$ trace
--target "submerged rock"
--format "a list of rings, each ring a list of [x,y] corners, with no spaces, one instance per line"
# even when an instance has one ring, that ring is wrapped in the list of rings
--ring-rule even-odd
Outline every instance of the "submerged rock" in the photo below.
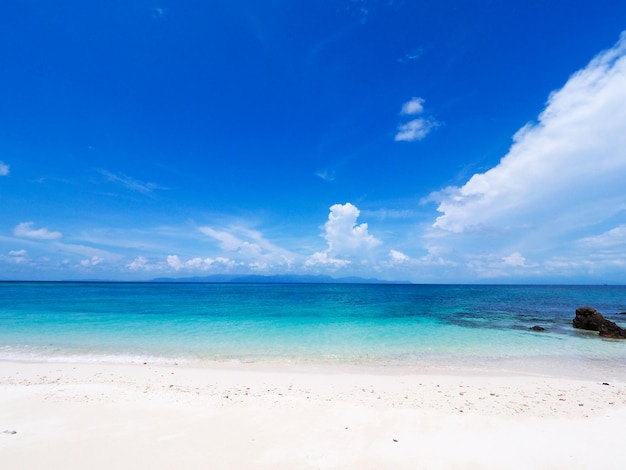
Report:
[[[594,308],[586,306],[588,307],[581,307],[576,309],[576,315],[572,323],[574,328],[589,330],[599,332],[599,336],[606,338],[619,339],[626,339],[626,329],[621,328],[615,323],[606,319],[598,312]]]
[[[530,330],[538,332],[545,331],[545,328],[537,325],[533,325],[535,326],[530,327]]]

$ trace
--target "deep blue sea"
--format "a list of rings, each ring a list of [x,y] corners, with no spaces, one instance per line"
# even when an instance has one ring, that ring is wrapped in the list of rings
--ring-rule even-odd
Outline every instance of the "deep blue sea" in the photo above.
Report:
[[[112,361],[251,362],[385,366],[403,366],[415,369],[521,367],[525,364],[542,364],[546,367],[571,367],[607,370],[626,369],[626,342],[600,339],[596,333],[572,329],[571,323],[577,307],[590,305],[618,324],[626,324],[626,293],[626,286],[538,286],[307,284],[52,283],[0,282],[0,360]],[[530,331],[533,325],[544,327],[544,332]]]

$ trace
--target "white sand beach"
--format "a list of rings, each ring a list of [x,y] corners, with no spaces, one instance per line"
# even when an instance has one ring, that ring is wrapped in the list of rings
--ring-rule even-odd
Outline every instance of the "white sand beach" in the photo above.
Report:
[[[66,469],[137,469],[276,468],[293,469],[536,468],[622,468],[621,452],[626,428],[626,384],[535,375],[434,373],[389,369],[349,371],[323,367],[240,365],[211,365],[0,362],[0,459],[2,468],[19,469],[61,468]]]

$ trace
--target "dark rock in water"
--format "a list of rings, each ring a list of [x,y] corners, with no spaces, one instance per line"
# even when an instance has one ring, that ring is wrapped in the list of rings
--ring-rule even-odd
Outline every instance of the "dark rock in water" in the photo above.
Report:
[[[619,312],[616,314],[621,315],[626,315],[626,312]]]
[[[572,323],[574,328],[585,329],[585,330],[598,331],[600,336],[605,338],[620,339],[626,339],[626,329],[623,329],[613,322],[604,318],[601,314],[591,307],[581,307],[576,310],[576,315]]]
[[[538,332],[545,331],[545,328],[537,325],[530,327],[530,330]]]

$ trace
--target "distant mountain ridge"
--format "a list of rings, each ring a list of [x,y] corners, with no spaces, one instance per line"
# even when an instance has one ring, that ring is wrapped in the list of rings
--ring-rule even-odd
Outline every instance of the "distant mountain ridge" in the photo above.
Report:
[[[326,275],[233,275],[215,274],[217,275],[174,278],[155,278],[149,282],[172,283],[180,283],[184,282],[189,283],[289,283],[330,284],[334,283],[349,284],[412,284],[408,281],[386,281],[373,278],[349,277],[334,278]]]

